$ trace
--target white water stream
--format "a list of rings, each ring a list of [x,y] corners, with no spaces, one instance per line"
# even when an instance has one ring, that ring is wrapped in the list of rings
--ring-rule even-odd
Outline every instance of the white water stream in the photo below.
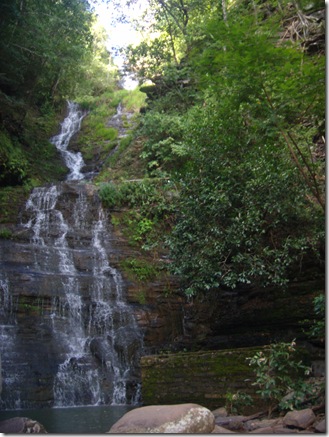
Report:
[[[70,171],[69,175],[67,176],[67,180],[80,180],[84,179],[84,175],[80,172],[84,164],[83,158],[80,152],[77,153],[67,150],[71,139],[81,128],[81,123],[86,114],[80,109],[78,104],[68,101],[68,115],[61,124],[61,130],[59,134],[51,138],[50,141],[61,153],[64,159],[66,165]]]

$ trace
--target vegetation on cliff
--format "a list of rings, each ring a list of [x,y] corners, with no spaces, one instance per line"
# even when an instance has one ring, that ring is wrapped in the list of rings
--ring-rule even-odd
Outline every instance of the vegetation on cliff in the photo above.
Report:
[[[176,205],[175,223],[168,239],[172,260],[172,271],[182,279],[184,292],[189,295],[222,287],[231,288],[251,284],[284,286],[298,277],[311,260],[321,268],[324,244],[324,82],[324,12],[322,3],[260,2],[186,2],[160,2],[153,2],[155,38],[128,49],[129,62],[127,68],[139,76],[141,82],[152,81],[142,88],[148,95],[147,111],[142,121],[141,134],[147,137],[141,154],[151,178],[168,178],[178,186],[180,195]]]
[[[0,116],[0,184],[6,192],[14,186],[28,187],[62,177],[65,171],[55,150],[48,140],[56,128],[59,113],[66,99],[75,99],[90,112],[74,145],[82,151],[88,165],[96,160],[100,171],[96,179],[105,207],[130,209],[123,222],[135,244],[154,257],[165,249],[170,253],[170,270],[182,280],[182,288],[187,295],[223,288],[247,287],[251,284],[284,286],[297,278],[311,265],[316,266],[311,275],[322,275],[324,244],[324,126],[325,102],[324,41],[324,5],[318,0],[312,2],[264,1],[246,2],[180,1],[150,1],[147,38],[138,45],[128,47],[126,70],[135,73],[147,98],[142,114],[136,115],[143,102],[139,91],[117,90],[117,75],[104,44],[105,34],[96,24],[90,7],[87,1],[45,2],[16,0],[1,3],[1,37]],[[136,113],[134,122],[139,124],[138,130],[119,140],[117,129],[106,125],[121,100]]]
[[[106,33],[98,25],[88,3],[80,0],[58,1],[46,0],[41,2],[34,0],[3,0],[0,6],[0,124],[0,187],[24,186],[30,187],[45,182],[62,178],[66,171],[53,145],[49,141],[49,137],[57,132],[59,122],[63,116],[65,101],[97,94],[116,85],[117,76],[105,47]]]

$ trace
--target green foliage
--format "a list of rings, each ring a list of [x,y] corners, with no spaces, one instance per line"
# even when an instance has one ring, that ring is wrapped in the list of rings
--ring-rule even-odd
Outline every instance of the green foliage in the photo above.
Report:
[[[132,54],[132,66],[144,77],[152,77],[154,85],[144,88],[148,95],[148,109],[142,121],[141,133],[146,139],[141,156],[146,163],[149,175],[174,178],[181,189],[175,227],[167,240],[171,248],[172,271],[182,279],[182,287],[187,295],[223,287],[233,288],[253,284],[264,286],[273,285],[284,287],[298,275],[311,258],[321,272],[323,265],[319,250],[324,247],[324,159],[318,159],[316,139],[324,135],[324,55],[308,56],[304,50],[305,41],[293,31],[295,24],[305,37],[309,32],[312,19],[303,15],[308,6],[279,2],[236,3],[232,4],[207,2],[201,5],[191,1],[171,2],[151,2],[156,20],[155,28],[162,29],[161,38],[167,39],[170,62],[160,50],[147,52],[150,42],[140,44]],[[177,56],[179,41],[186,52]],[[202,21],[198,12],[203,8]]]
[[[225,408],[228,414],[231,415],[235,415],[240,413],[243,408],[249,406],[253,404],[253,400],[251,396],[246,393],[244,393],[239,391],[235,393],[227,392],[225,396],[226,403],[225,404]]]
[[[144,292],[143,291],[139,291],[137,294],[137,298],[140,305],[145,305],[146,303],[146,297]]]
[[[8,134],[4,131],[0,131],[0,185],[22,185],[27,176],[28,172],[28,162],[24,153],[18,142],[13,143]]]
[[[1,70],[0,87],[6,94],[25,99],[39,104],[56,96],[61,98],[71,93],[82,74],[80,64],[87,51],[91,49],[92,36],[90,30],[92,16],[87,3],[75,0],[71,0],[64,2],[55,2],[51,0],[39,1],[33,0],[23,3],[17,0],[5,0],[1,2],[0,11],[1,21],[0,32]]]
[[[127,206],[137,208],[141,214],[156,219],[162,218],[167,214],[173,213],[173,204],[172,200],[168,194],[173,188],[172,184],[168,180],[142,179],[144,180],[130,181],[132,182],[127,181],[120,184],[109,183],[101,184],[99,194],[105,206],[109,208]]]
[[[145,101],[145,97],[146,97],[144,93],[140,92],[138,88],[135,89],[131,91],[124,90],[120,90],[121,101],[126,110],[132,112],[139,112],[140,108],[144,105]]]
[[[30,193],[30,191],[26,185],[23,186],[16,186],[14,187],[10,186],[0,187],[0,223],[4,224],[3,231],[5,235],[8,235],[8,229],[5,224],[12,223],[17,223],[17,218]]]
[[[0,239],[11,239],[12,237],[12,231],[10,229],[6,228],[1,228],[0,231]]]
[[[189,145],[189,167],[183,175],[179,217],[170,239],[174,261],[173,271],[183,279],[186,293],[191,294],[222,286],[233,288],[242,284],[258,283],[265,286],[269,284],[286,285],[291,267],[311,249],[316,253],[323,228],[323,217],[320,210],[308,202],[306,186],[301,183],[298,172],[277,137],[273,142],[262,128],[256,136],[245,124],[245,117],[230,104],[232,97],[228,94],[219,99],[215,96],[208,97],[202,107],[190,109],[185,140]]]
[[[139,109],[143,103],[145,96],[137,90],[131,91],[122,89],[114,91],[110,86],[99,95],[94,97],[84,96],[77,101],[84,107],[89,110],[88,115],[83,119],[82,129],[77,140],[77,144],[83,155],[86,162],[91,161],[104,163],[102,174],[97,180],[107,179],[111,170],[107,170],[107,166],[113,166],[122,153],[128,146],[133,138],[133,134],[129,134],[124,138],[118,139],[118,130],[114,127],[108,126],[109,121],[116,113],[119,104],[123,105],[126,111],[130,111],[132,121],[126,123],[127,130],[132,125],[137,118]],[[124,115],[122,115],[123,121],[124,124]]]
[[[140,79],[142,81],[146,79],[150,79],[156,74],[165,68],[165,65],[171,61],[172,55],[169,42],[166,38],[158,37],[151,40],[141,42],[138,46],[130,45],[125,50],[125,54],[129,59],[129,65],[126,69],[127,72],[137,75]]]
[[[323,100],[323,59],[306,59],[302,52],[291,46],[272,44],[277,29],[267,23],[254,25],[254,17],[241,16],[228,24],[215,18],[204,21],[204,32],[207,37],[200,47],[196,46],[193,61],[203,92],[198,95],[204,99],[189,110],[184,125],[183,143],[187,145],[188,164],[181,176],[182,191],[179,218],[170,240],[174,262],[172,271],[183,278],[185,291],[189,295],[224,286],[232,288],[245,284],[276,285],[285,286],[296,273],[298,265],[308,256],[316,257],[324,240],[323,187],[324,173],[323,162],[315,160],[312,153],[314,130],[319,131],[324,115]]]
[[[155,278],[157,273],[157,269],[154,265],[147,261],[140,259],[131,258],[127,258],[121,262],[121,266],[125,272],[129,275],[131,275],[133,279],[137,280],[138,282],[149,281]]]
[[[121,208],[129,208],[129,210],[124,216],[120,224],[126,229],[125,233],[131,245],[137,245],[146,251],[151,251],[155,252],[159,249],[163,249],[164,239],[172,225],[176,200],[172,193],[175,188],[168,180],[145,179],[137,181],[127,181],[120,184],[109,183],[101,184],[99,192],[100,197],[104,206],[111,209]]]
[[[316,318],[311,321],[309,320],[304,320],[303,323],[311,323],[311,328],[305,332],[311,338],[319,339],[320,341],[324,342],[325,338],[326,328],[326,311],[325,298],[325,294],[320,294],[314,298],[313,302],[314,306],[314,311]]]
[[[112,141],[116,139],[118,134],[117,130],[113,128],[109,128],[105,127],[101,124],[100,124],[96,126],[95,132],[95,136],[100,139],[103,140],[108,141],[106,140]]]
[[[168,170],[179,169],[181,170],[187,157],[187,149],[182,140],[184,129],[182,117],[177,114],[163,114],[153,111],[146,114],[143,120],[143,126],[140,134],[145,135],[149,138],[144,145],[141,157],[147,161],[148,171],[151,176],[164,176]]]
[[[313,391],[312,386],[305,381],[305,375],[309,375],[311,369],[303,364],[302,361],[296,359],[296,344],[294,340],[290,343],[279,343],[270,345],[269,351],[262,351],[258,352],[252,357],[247,358],[249,365],[253,367],[256,377],[256,381],[252,384],[259,387],[258,393],[267,403],[269,417],[274,407],[277,406],[282,410],[291,409],[298,409],[306,399]],[[283,397],[290,393],[288,399]]]
[[[106,184],[102,184],[99,191],[99,194],[103,204],[108,208],[112,208],[117,205],[120,205],[122,200],[121,194],[116,185],[112,183],[108,183]]]
[[[59,123],[58,116],[62,111],[65,100],[80,96],[85,108],[93,104],[97,105],[91,96],[114,88],[117,79],[116,71],[111,63],[106,47],[106,35],[103,29],[98,28],[87,1],[74,0],[60,1],[46,0],[41,2],[34,0],[25,1],[13,0],[3,0],[0,5],[0,108],[0,122],[2,127],[0,135],[0,184],[16,186],[24,184],[31,187],[36,184],[61,178],[66,172],[58,153],[48,140],[55,133]],[[104,136],[108,140],[115,138],[116,132],[99,127],[95,131],[96,136]]]
[[[315,323],[312,330],[312,336],[316,336],[322,338],[326,337],[325,336],[325,328],[326,324],[325,319],[326,311],[325,300],[325,296],[326,295],[322,294],[314,298],[314,310],[315,314],[319,317],[319,320],[315,322]]]

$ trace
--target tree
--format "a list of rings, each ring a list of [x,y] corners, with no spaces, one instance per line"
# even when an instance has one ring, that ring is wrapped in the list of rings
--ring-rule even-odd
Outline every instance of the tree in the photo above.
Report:
[[[149,25],[145,28],[144,22],[140,23],[136,23],[136,27],[144,36],[143,41],[137,45],[130,45],[125,52],[127,59],[126,70],[135,73],[142,83],[145,79],[151,79],[158,75],[163,75],[165,66],[173,66],[178,67],[181,61],[189,51],[195,36],[195,23],[200,23],[200,19],[218,4],[212,0],[205,1],[191,0],[150,0],[148,9],[144,16],[145,20]]]
[[[1,71],[0,84],[2,91],[8,95],[39,103],[43,100],[65,95],[72,89],[80,72],[79,65],[92,41],[90,29],[92,15],[87,1],[81,0],[54,1],[18,0],[10,1],[6,0],[0,6],[0,11],[2,19],[0,34]]]

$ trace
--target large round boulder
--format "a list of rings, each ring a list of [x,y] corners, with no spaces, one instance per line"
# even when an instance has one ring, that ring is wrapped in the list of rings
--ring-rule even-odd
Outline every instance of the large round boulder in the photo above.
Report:
[[[215,424],[215,420],[214,416],[210,410],[197,404],[188,403],[190,404],[147,406],[134,409],[127,413],[117,422],[111,428],[109,433],[121,434],[130,433],[196,433],[207,434],[213,431]]]

